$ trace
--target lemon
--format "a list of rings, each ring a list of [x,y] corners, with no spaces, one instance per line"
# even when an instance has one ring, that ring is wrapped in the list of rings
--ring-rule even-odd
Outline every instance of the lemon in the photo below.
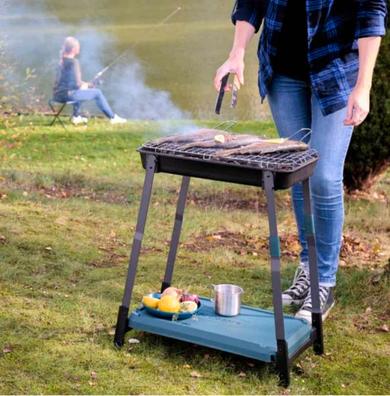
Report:
[[[198,307],[198,306],[195,302],[191,301],[187,301],[180,303],[180,312],[189,312],[191,313],[195,311]]]
[[[166,296],[162,296],[160,300],[159,299],[158,307],[160,311],[166,312],[170,312],[174,313],[179,312],[180,308],[180,304],[178,300],[174,297],[170,295],[164,295]]]
[[[149,295],[145,295],[142,299],[142,303],[147,307],[154,309],[156,309],[158,306],[160,300],[157,298],[153,297]]]

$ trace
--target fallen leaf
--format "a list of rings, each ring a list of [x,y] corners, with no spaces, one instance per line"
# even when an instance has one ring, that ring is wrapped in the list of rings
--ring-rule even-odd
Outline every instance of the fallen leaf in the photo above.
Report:
[[[11,346],[5,346],[2,351],[4,354],[9,353],[11,353],[13,350]]]
[[[242,372],[241,372],[237,375],[240,377],[246,377],[246,373]]]
[[[192,378],[201,378],[202,376],[201,374],[196,371],[192,371],[191,374],[190,374]]]
[[[389,328],[387,324],[383,324],[378,330],[388,333],[389,332]]]
[[[184,364],[183,367],[184,368],[188,369],[191,368],[191,365],[187,364]]]
[[[48,251],[52,251],[52,248],[49,246],[48,246],[44,248],[46,249],[44,250]]]
[[[91,379],[95,380],[96,378],[97,380],[97,373],[94,371],[93,370],[90,374]]]
[[[58,217],[55,221],[54,220],[55,224],[62,225],[66,225],[67,221],[67,218],[65,216],[62,216]]]
[[[140,342],[138,339],[134,338],[130,338],[128,341],[129,344],[139,344]]]

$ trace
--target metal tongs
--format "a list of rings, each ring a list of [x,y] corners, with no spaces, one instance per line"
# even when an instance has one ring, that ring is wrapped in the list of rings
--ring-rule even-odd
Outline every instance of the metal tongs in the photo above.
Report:
[[[220,114],[221,110],[222,103],[225,93],[226,86],[228,82],[230,74],[231,73],[227,73],[222,79],[221,82],[221,86],[217,97],[215,111],[216,114]],[[236,75],[234,75],[234,80],[232,86],[231,104],[230,105],[231,108],[235,108],[237,104],[239,86]]]

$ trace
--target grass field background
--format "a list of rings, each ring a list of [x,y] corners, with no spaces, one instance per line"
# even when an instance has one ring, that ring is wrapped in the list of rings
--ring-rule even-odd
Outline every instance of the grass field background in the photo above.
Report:
[[[265,365],[223,353],[138,332],[132,332],[127,336],[140,340],[138,344],[127,344],[119,351],[113,348],[113,327],[121,299],[144,173],[136,149],[146,139],[156,137],[162,125],[146,122],[133,122],[123,127],[113,128],[103,121],[94,121],[87,127],[49,128],[45,117],[25,118],[7,119],[0,129],[0,393],[165,394],[290,394],[389,394],[389,268],[390,222],[389,209],[390,175],[385,175],[370,195],[358,194],[346,199],[345,241],[336,294],[337,304],[325,324],[325,356],[315,356],[310,349],[293,365],[291,387],[287,390],[278,387],[276,374]],[[271,307],[270,275],[265,241],[267,232],[263,193],[255,188],[198,180],[192,180],[181,244],[174,276],[174,285],[208,296],[210,283],[232,282],[245,287],[244,303],[264,307]],[[181,181],[177,177],[159,174],[156,180],[132,303],[135,308],[144,294],[159,289],[172,227],[176,196]],[[295,270],[298,250],[289,194],[280,192],[277,201],[283,253],[283,285],[287,286]],[[237,129],[271,135],[275,134],[272,123],[242,123]]]

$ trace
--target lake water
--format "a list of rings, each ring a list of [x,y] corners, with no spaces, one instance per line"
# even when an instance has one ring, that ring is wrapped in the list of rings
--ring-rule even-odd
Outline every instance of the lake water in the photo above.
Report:
[[[212,85],[215,70],[225,59],[230,49],[233,35],[233,26],[230,21],[230,12],[234,2],[223,0],[199,0],[195,1],[183,0],[70,0],[13,0],[0,18],[0,29],[6,30],[13,56],[21,70],[31,66],[36,68],[40,89],[49,97],[54,76],[54,72],[62,39],[67,35],[78,35],[85,52],[80,56],[85,79],[89,79],[105,64],[110,62],[115,56],[130,48],[132,54],[124,57],[120,63],[130,63],[136,61],[148,87],[169,92],[173,104],[197,118],[214,118],[213,111],[216,94]],[[269,117],[267,105],[260,104],[257,86],[257,74],[258,66],[256,52],[258,35],[249,48],[246,61],[246,85],[240,90],[237,108],[233,111],[229,107],[229,97],[225,100],[222,118],[251,119]],[[161,27],[155,25],[178,7],[183,9]],[[115,68],[105,76],[112,82],[118,78]],[[113,98],[114,93],[109,91],[108,96]]]

